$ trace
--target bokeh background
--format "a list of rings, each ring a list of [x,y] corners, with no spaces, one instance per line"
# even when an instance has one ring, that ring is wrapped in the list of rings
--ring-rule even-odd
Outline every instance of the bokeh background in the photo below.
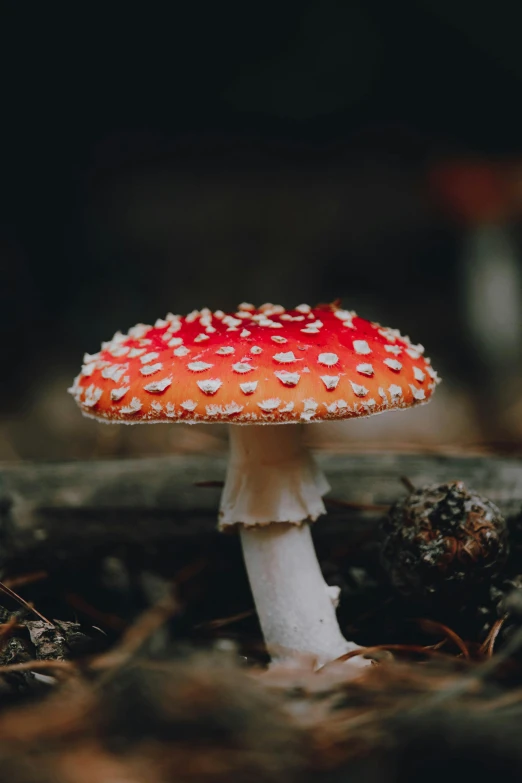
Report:
[[[330,448],[404,448],[515,451],[522,445],[522,110],[521,3],[498,0],[494,5],[438,0],[369,3],[358,0],[265,1],[261,4],[233,2],[106,6],[5,4],[0,12],[2,43],[1,141],[0,320],[3,335],[0,380],[0,460],[49,459],[138,454],[221,447],[226,434],[222,426],[108,427],[82,418],[67,390],[85,352],[93,352],[118,329],[200,307],[231,309],[241,300],[293,305],[335,299],[364,316],[398,328],[424,345],[444,380],[430,406],[362,421],[308,426],[310,442]]]

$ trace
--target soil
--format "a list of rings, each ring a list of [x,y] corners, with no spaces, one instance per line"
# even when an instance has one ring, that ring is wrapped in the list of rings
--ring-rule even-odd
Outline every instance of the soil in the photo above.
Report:
[[[101,546],[97,552],[23,567],[23,555],[2,572],[0,622],[0,782],[37,783],[220,781],[376,781],[440,780],[493,771],[508,781],[517,777],[522,761],[519,739],[522,723],[522,640],[516,575],[522,572],[518,518],[510,521],[511,556],[496,584],[487,582],[455,601],[448,597],[402,596],[392,588],[380,563],[380,541],[362,536],[357,543],[340,535],[317,540],[318,555],[327,581],[342,588],[338,619],[346,636],[364,646],[375,664],[354,680],[352,668],[339,661],[316,671],[312,661],[297,658],[293,667],[269,666],[236,537],[167,539],[150,543]]]

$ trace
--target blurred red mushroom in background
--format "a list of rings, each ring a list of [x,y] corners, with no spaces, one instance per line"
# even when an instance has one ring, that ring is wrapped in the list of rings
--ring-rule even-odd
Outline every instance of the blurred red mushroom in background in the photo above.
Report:
[[[506,162],[474,161],[460,161],[456,160],[437,164],[429,171],[429,184],[432,192],[450,217],[468,226],[482,224],[501,223],[505,222],[515,215],[522,205],[522,190],[517,180],[517,171],[515,166]]]
[[[465,327],[474,348],[481,383],[476,395],[479,422],[485,439],[507,441],[520,440],[521,433],[513,423],[513,405],[518,397],[521,374],[519,358],[522,335],[522,281],[519,240],[514,231],[514,225],[522,213],[522,163],[516,161],[470,160],[451,160],[433,165],[428,174],[429,192],[438,205],[463,231],[463,242],[458,272],[461,286]]]

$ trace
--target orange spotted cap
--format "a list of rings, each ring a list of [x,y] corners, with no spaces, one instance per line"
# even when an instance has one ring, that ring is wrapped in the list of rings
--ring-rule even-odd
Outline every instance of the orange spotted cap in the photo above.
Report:
[[[388,410],[409,407],[429,400],[439,379],[421,345],[416,345],[397,331],[363,319],[335,304],[312,307],[304,304],[288,311],[279,305],[265,304],[258,308],[243,302],[233,314],[205,309],[184,316],[169,314],[152,325],[137,324],[125,334],[119,332],[94,355],[85,354],[82,370],[69,390],[85,414],[104,421],[131,423],[160,422],[224,422],[241,424],[307,422],[363,416]]]

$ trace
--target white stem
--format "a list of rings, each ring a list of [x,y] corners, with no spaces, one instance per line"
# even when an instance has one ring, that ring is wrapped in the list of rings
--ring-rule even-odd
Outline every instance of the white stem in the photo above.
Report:
[[[503,383],[510,372],[517,368],[522,332],[522,316],[521,277],[517,244],[509,229],[505,226],[492,224],[482,224],[469,231],[465,239],[465,250],[462,267],[464,302],[469,328],[483,360],[487,362],[494,380],[501,378]]]
[[[235,425],[230,427],[230,452],[226,479],[220,506],[220,529],[236,524],[251,525],[269,525],[279,522],[301,524],[303,520],[314,520],[326,512],[322,497],[330,488],[324,475],[302,444],[302,427],[297,424],[281,425]]]
[[[309,525],[274,524],[262,527],[242,527],[240,531],[244,557],[259,619],[267,647],[273,658],[283,658],[294,652],[314,655],[320,664],[336,658],[355,647],[341,635],[333,604],[316,558]]]
[[[314,519],[324,512],[322,496],[329,488],[325,478],[301,442],[301,426],[292,425],[234,426],[230,428],[231,456],[221,504],[221,528],[239,523],[246,567],[259,619],[268,649],[274,658],[283,658],[297,652],[312,655],[321,663],[334,659],[357,646],[342,637],[338,624],[331,594],[323,578],[315,553],[309,525],[306,520]],[[368,661],[358,657],[353,659],[358,665],[367,665]]]

